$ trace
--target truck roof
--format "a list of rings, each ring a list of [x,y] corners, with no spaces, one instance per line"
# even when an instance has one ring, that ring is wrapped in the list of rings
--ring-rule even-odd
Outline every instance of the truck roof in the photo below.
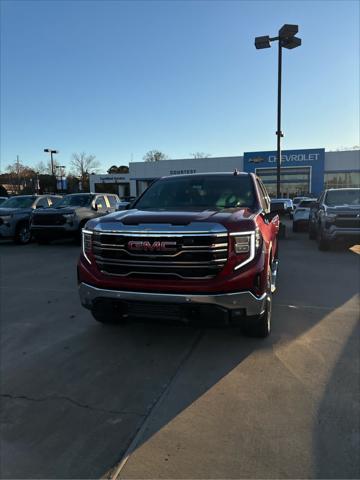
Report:
[[[243,172],[237,171],[235,175],[235,172],[205,172],[201,173],[201,172],[189,174],[183,174],[167,175],[160,178],[188,177],[205,176],[246,176],[251,174],[248,172]]]

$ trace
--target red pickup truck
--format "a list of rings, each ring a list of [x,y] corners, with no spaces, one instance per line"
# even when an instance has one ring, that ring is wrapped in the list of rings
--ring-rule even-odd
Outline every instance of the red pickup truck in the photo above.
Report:
[[[78,278],[80,297],[83,306],[91,311],[96,320],[105,323],[122,322],[128,317],[155,318],[190,320],[213,315],[227,323],[240,325],[244,333],[252,336],[265,337],[270,333],[272,296],[275,288],[277,270],[279,219],[278,215],[270,210],[270,199],[260,179],[253,174],[236,172],[232,173],[196,174],[165,177],[156,181],[126,210],[88,221],[83,231],[82,251],[78,265]]]

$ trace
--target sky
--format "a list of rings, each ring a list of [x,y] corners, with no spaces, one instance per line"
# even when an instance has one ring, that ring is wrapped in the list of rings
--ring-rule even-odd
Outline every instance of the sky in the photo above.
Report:
[[[328,150],[359,145],[359,2],[350,0],[332,1],[205,1],[164,1],[1,0],[1,49],[0,54],[1,78],[0,135],[1,171],[19,155],[21,163],[31,166],[48,159],[43,149],[48,147],[59,150],[58,161],[68,167],[72,153],[84,151],[97,157],[103,173],[110,165],[125,165],[132,161],[141,161],[147,151],[158,148],[171,158],[187,158],[194,152],[203,152],[212,156],[236,156],[248,151],[273,150],[276,145],[277,46],[264,50],[255,50],[253,37],[268,34],[273,37],[284,23],[298,24],[302,47],[283,52],[283,149],[324,147]]]

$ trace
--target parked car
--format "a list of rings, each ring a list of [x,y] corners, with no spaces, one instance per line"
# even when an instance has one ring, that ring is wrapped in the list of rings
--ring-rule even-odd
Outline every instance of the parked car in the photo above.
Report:
[[[360,188],[341,188],[337,189],[328,189],[323,192],[316,203],[311,209],[310,215],[309,232],[309,238],[317,238],[318,248],[321,250],[328,250],[332,243],[338,240],[347,240],[354,243],[360,241]]]
[[[37,209],[43,211],[52,206],[57,199],[57,196],[53,195],[42,195],[38,196],[34,195],[21,195],[9,198],[0,206],[0,238],[4,238],[13,239],[15,243],[21,244],[25,244],[29,243],[31,239],[30,224],[31,213]]]
[[[295,209],[302,200],[305,200],[310,198],[312,197],[306,196],[297,196],[299,197],[295,197],[292,199],[294,208]]]
[[[53,240],[65,237],[81,238],[81,230],[85,225],[88,220],[116,211],[119,200],[118,196],[114,194],[100,194],[83,193],[79,194],[69,194],[64,196],[54,207],[46,211],[34,212],[31,219],[31,231],[36,241],[40,244],[46,244]]]
[[[273,198],[272,200],[271,198],[271,203],[275,204],[276,203],[284,203],[285,205],[285,213],[287,213],[288,214],[290,218],[292,218],[294,207],[292,199],[288,198]]]
[[[105,323],[122,321],[126,316],[186,320],[213,315],[227,322],[240,322],[244,333],[265,338],[270,332],[272,296],[274,292],[278,261],[278,243],[279,217],[276,211],[271,212],[269,197],[261,180],[253,174],[236,172],[232,174],[196,174],[165,177],[156,181],[136,200],[131,209],[89,221],[83,231],[83,245],[78,267],[79,293],[83,306],[89,309],[96,320]]]
[[[309,219],[311,207],[316,203],[316,199],[307,199],[301,201],[296,208],[293,214],[293,232],[297,232],[300,227],[308,227],[309,223]]]
[[[1,205],[6,201],[8,200],[8,197],[5,197],[1,196],[0,199],[0,205]]]

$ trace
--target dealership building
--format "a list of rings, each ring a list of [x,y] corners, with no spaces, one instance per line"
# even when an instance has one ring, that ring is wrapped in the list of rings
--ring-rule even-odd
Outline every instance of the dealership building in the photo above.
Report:
[[[276,151],[264,151],[260,152],[245,152],[243,156],[176,159],[153,162],[130,162],[128,174],[116,174],[90,175],[90,188],[92,192],[107,192],[117,193],[120,197],[127,196],[139,196],[154,180],[163,176],[213,172],[224,172],[237,170],[256,173],[263,181],[272,197],[276,195]],[[325,188],[354,187],[360,187],[360,150],[350,150],[325,152],[324,148],[308,149],[286,150],[282,151],[281,177],[281,191],[283,197],[291,197],[310,194],[316,196]]]

